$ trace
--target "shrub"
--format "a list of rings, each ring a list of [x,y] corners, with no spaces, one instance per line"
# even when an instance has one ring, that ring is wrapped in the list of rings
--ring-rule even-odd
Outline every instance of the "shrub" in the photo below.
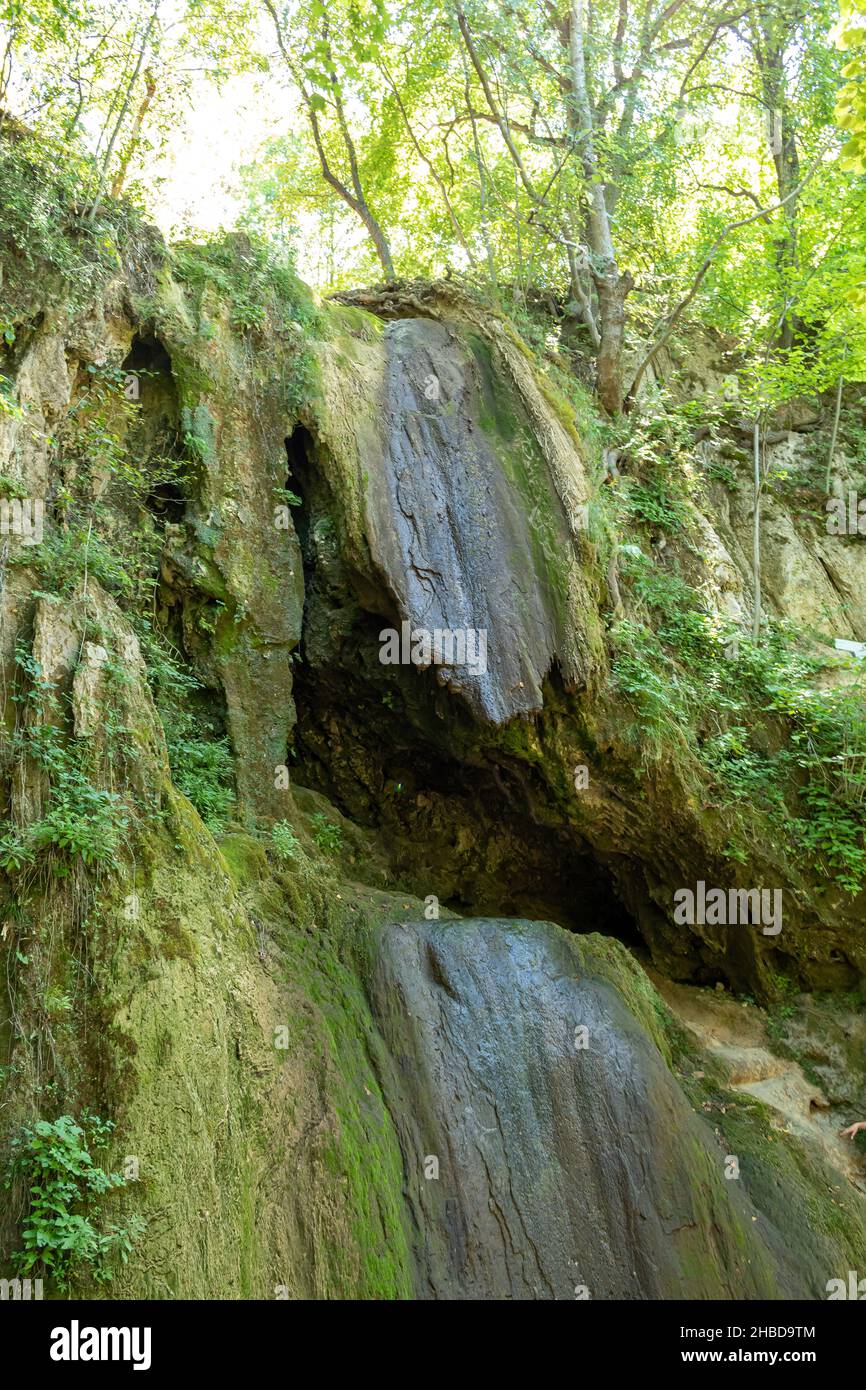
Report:
[[[59,786],[52,786],[52,804],[45,816],[29,830],[29,842],[37,849],[54,846],[72,858],[79,857],[87,867],[115,864],[128,822],[121,797],[116,793],[94,787],[78,774],[71,774],[63,778]]]
[[[49,789],[47,809],[41,819],[21,830],[9,830],[0,840],[0,868],[7,872],[16,872],[34,861],[39,851],[54,848],[70,859],[79,859],[89,868],[116,863],[129,823],[129,813],[123,798],[117,793],[93,785],[86,767],[87,748],[83,740],[67,739],[53,723],[31,724],[16,733],[12,742],[13,750],[31,758],[48,776]],[[37,707],[56,711],[60,706],[54,688],[42,679],[34,663],[18,651],[18,664],[35,683],[27,696],[14,696],[15,701],[32,703]]]
[[[653,567],[647,556],[623,554],[623,578],[645,611],[646,621],[628,618],[614,628],[613,682],[639,716],[629,733],[656,756],[682,739],[728,802],[751,802],[765,810],[794,842],[821,861],[825,870],[848,892],[855,895],[866,882],[866,696],[862,668],[855,670],[849,683],[826,689],[819,684],[823,661],[799,649],[785,627],[773,623],[761,644],[755,644],[729,622],[710,612],[696,593],[675,576]]]
[[[343,835],[341,827],[333,822],[322,812],[317,812],[311,818],[311,823],[313,827],[313,838],[317,847],[327,852],[337,852],[341,849],[343,842]]]
[[[301,842],[295,834],[292,825],[284,820],[277,823],[272,827],[271,836],[274,851],[280,859],[286,860],[304,857],[304,851]]]
[[[235,804],[233,760],[229,740],[217,732],[213,721],[205,715],[160,699],[158,707],[165,731],[170,766],[174,785],[188,798],[210,830],[216,834],[221,834]]]
[[[96,1223],[95,1206],[110,1191],[126,1186],[122,1174],[107,1172],[95,1163],[89,1149],[105,1146],[113,1129],[112,1123],[84,1111],[81,1124],[67,1114],[52,1122],[41,1120],[25,1125],[12,1140],[10,1164],[5,1186],[8,1190],[16,1178],[24,1181],[29,1193],[29,1207],[22,1226],[23,1249],[13,1257],[16,1270],[24,1276],[42,1270],[53,1277],[62,1291],[76,1267],[85,1267],[98,1282],[108,1282],[113,1276],[107,1260],[117,1255],[125,1262],[144,1225],[140,1218],[133,1218],[125,1225]]]

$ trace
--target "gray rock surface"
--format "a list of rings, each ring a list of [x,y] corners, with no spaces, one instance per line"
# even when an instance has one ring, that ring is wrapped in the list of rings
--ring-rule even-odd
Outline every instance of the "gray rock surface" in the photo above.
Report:
[[[440,1299],[573,1299],[582,1285],[592,1299],[804,1296],[805,1277],[787,1268],[776,1231],[756,1213],[741,1183],[724,1179],[725,1150],[689,1104],[659,1051],[612,984],[584,970],[574,938],[550,923],[477,920],[399,924],[383,929],[372,994],[373,1011],[395,1064],[383,1087],[403,1147],[420,1295]],[[587,1028],[586,1048],[577,1048],[575,1029]],[[432,1159],[438,1160],[438,1178],[425,1176]]]
[[[498,419],[483,365],[452,328],[427,319],[411,318],[390,323],[384,332],[387,349],[385,450],[373,464],[368,495],[370,547],[396,599],[399,612],[416,629],[484,633],[486,671],[470,664],[439,666],[440,680],[462,693],[479,717],[497,723],[542,706],[541,683],[565,643],[567,584],[555,561],[573,553],[568,521],[527,419]],[[526,495],[530,478],[535,500]]]

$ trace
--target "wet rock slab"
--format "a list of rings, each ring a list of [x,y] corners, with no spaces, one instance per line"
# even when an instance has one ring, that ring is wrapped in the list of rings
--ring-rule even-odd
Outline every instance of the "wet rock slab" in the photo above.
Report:
[[[781,1270],[774,1232],[756,1226],[756,1215],[741,1184],[724,1180],[724,1152],[707,1123],[694,1113],[658,1049],[611,983],[584,971],[570,935],[549,923],[475,920],[399,924],[383,928],[371,994],[373,1009],[393,1061],[382,1082],[403,1149],[407,1198],[413,1230],[419,1296],[436,1298],[507,1299],[772,1297],[795,1292],[796,1273]]]

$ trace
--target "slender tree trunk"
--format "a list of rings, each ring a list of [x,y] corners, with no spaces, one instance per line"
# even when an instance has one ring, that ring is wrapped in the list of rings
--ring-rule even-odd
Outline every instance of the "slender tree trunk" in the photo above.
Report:
[[[593,350],[597,356],[602,343],[591,301],[591,294],[584,282],[584,274],[573,246],[569,245],[567,249],[569,269],[570,288],[572,303],[577,309],[576,314],[572,308],[566,317],[584,324],[587,329]]]
[[[634,282],[629,274],[620,274],[614,264],[610,267],[607,275],[594,277],[599,305],[600,340],[597,357],[597,383],[599,398],[610,415],[622,413],[623,405],[622,359],[625,324],[625,303]]]
[[[145,94],[137,109],[130,136],[126,144],[120,163],[111,183],[110,193],[113,198],[118,197],[123,188],[131,159],[139,143],[145,120],[156,92],[156,81],[151,69],[146,69],[144,74]]]
[[[88,213],[88,219],[92,224],[105,196],[111,158],[129,108],[135,86],[147,53],[152,33],[156,23],[159,6],[158,2],[154,6],[144,33],[133,72],[125,91],[119,114],[106,150],[95,195]]]
[[[324,145],[317,111],[300,69],[286,41],[277,11],[272,0],[262,0],[272,19],[280,52],[304,102],[323,178],[363,223],[369,235],[388,282],[393,282],[396,277],[388,238],[369,206],[362,184],[355,147],[345,114],[328,40],[327,15],[323,22],[323,41],[329,65],[334,103],[339,127],[350,170],[351,189],[331,168]]]
[[[588,210],[587,235],[593,256],[592,273],[598,299],[599,341],[597,360],[599,399],[610,415],[620,414],[623,406],[622,361],[625,318],[625,301],[634,283],[629,275],[621,275],[618,268],[609,214],[595,146],[593,116],[586,76],[585,41],[585,0],[571,0],[569,43],[571,90],[569,105],[569,126],[580,154],[587,185]]]
[[[825,493],[829,496],[832,478],[832,469],[834,461],[840,421],[844,379],[844,375],[840,373],[837,385],[834,416],[831,439],[828,454],[825,482]]]
[[[364,197],[359,202],[359,215],[370,236],[376,253],[384,272],[386,280],[390,283],[395,281],[396,277],[395,269],[388,241],[380,225],[369,209]]]
[[[0,63],[0,119],[7,119],[5,108],[8,96],[8,89],[13,69],[13,59],[15,43],[18,36],[17,25],[13,22],[9,27],[6,37],[6,43]]]
[[[797,192],[801,179],[799,154],[788,94],[788,80],[785,68],[785,52],[803,16],[793,15],[784,19],[768,10],[765,16],[759,13],[749,28],[749,41],[757,67],[767,127],[767,137],[772,157],[780,200],[783,205],[783,227],[776,243],[776,267],[784,283],[784,294],[790,293],[790,282],[799,262],[799,214]],[[779,333],[779,347],[789,350],[801,325],[796,316],[786,312]]]
[[[752,633],[753,641],[757,644],[760,639],[762,616],[761,549],[761,511],[762,489],[761,448],[761,429],[760,418],[755,419],[753,433],[753,467],[754,499],[752,545],[752,560],[754,599]]]
[[[625,403],[627,410],[635,399],[644,374],[660,351],[670,339],[682,315],[696,297],[702,283],[713,263],[717,253],[731,233],[759,219],[766,219],[769,215],[785,205],[781,200],[767,208],[763,208],[748,216],[730,223],[720,232],[703,261],[686,294],[661,323],[651,336],[653,340],[639,364],[625,398]],[[787,196],[788,200],[796,197],[818,168],[821,161],[820,153],[814,160],[798,185]]]
[[[499,305],[499,289],[495,258],[489,232],[486,178],[476,120],[473,111],[469,75],[465,53],[461,51],[467,108],[469,112],[473,139],[473,152],[479,183],[479,220],[482,239],[484,246],[488,272],[495,303]]]
[[[348,158],[356,209],[370,236],[388,282],[394,282],[396,276],[389,242],[382,227],[370,209],[361,179],[355,146],[345,114],[335,67],[331,61],[332,71],[331,75],[332,87],[338,123]],[[330,61],[330,47],[326,32],[326,40]]]

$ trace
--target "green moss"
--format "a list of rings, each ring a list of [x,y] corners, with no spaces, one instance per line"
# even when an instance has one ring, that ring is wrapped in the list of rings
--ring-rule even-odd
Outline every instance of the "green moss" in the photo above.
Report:
[[[652,1039],[670,1067],[681,1057],[686,1046],[685,1035],[643,970],[623,943],[614,938],[592,933],[571,938],[571,948],[586,970],[609,983]]]
[[[773,1112],[756,1100],[743,1101],[742,1093],[713,1092],[708,1099],[706,1088],[702,1089],[703,1103],[712,1107],[713,1121],[722,1133],[727,1152],[739,1158],[741,1180],[757,1208],[764,1213],[780,1233],[786,1247],[796,1256],[798,1264],[813,1275],[816,1297],[825,1297],[826,1280],[844,1276],[848,1268],[866,1268],[866,1201],[841,1175],[828,1168],[818,1156],[773,1124]]]
[[[254,836],[241,832],[234,832],[220,838],[219,847],[232,881],[238,886],[245,886],[266,879],[270,871],[264,846]]]
[[[567,399],[558,391],[548,377],[542,373],[538,373],[536,378],[539,389],[546,402],[555,416],[568,434],[578,453],[582,455],[583,449],[583,442],[576,425],[574,411]]]
[[[550,480],[549,469],[540,446],[523,412],[515,408],[516,393],[508,384],[511,378],[494,362],[494,350],[489,340],[477,333],[467,332],[466,338],[479,369],[482,407],[480,425],[496,450],[506,476],[523,501],[530,528],[533,557],[538,573],[547,576],[549,594],[564,631],[568,631],[569,556],[560,504]]]
[[[322,317],[323,336],[332,341],[338,341],[342,338],[358,339],[367,343],[376,342],[385,331],[385,321],[377,316],[356,306],[345,305],[330,300],[323,308]]]
[[[281,873],[281,883],[293,875],[301,890],[292,929],[274,927],[285,956],[287,975],[315,1006],[315,1024],[295,1040],[303,1052],[320,1050],[324,1038],[329,1060],[329,1095],[337,1123],[320,1155],[346,1214],[349,1239],[323,1241],[317,1252],[322,1297],[407,1298],[412,1294],[410,1250],[402,1199],[402,1159],[393,1124],[382,1099],[375,1064],[382,1045],[373,1025],[362,981],[369,968],[376,924],[395,915],[421,915],[421,904],[366,890],[334,880],[330,865],[313,862],[304,874]],[[310,916],[316,921],[312,937],[302,927]]]
[[[202,364],[195,352],[194,345],[190,344],[183,351],[179,339],[172,339],[172,375],[177,387],[178,397],[182,409],[186,410],[190,419],[202,400],[211,395],[216,389],[214,379]]]
[[[206,464],[212,462],[216,455],[217,422],[213,414],[206,404],[199,402],[194,405],[183,405],[181,409],[181,422],[187,447],[193,458]]]
[[[696,1225],[681,1232],[678,1244],[678,1253],[681,1269],[681,1297],[691,1299],[713,1297],[720,1284],[720,1273],[730,1279],[729,1271],[723,1268],[733,1256],[739,1266],[739,1278],[744,1297],[755,1296],[746,1290],[759,1289],[763,1297],[785,1297],[777,1266],[769,1250],[755,1239],[748,1227],[753,1224],[744,1204],[732,1202],[727,1180],[722,1174],[721,1153],[716,1163],[698,1139],[696,1132],[677,1134],[675,1143],[685,1146],[688,1156],[687,1168],[691,1205],[697,1216]]]
[[[519,351],[534,368],[537,366],[537,356],[521,334],[516,329],[509,319],[498,313],[494,314],[512,345]]]
[[[164,919],[159,923],[162,939],[161,953],[167,960],[182,959],[191,964],[195,963],[196,955],[195,942],[180,920],[176,919]]]

